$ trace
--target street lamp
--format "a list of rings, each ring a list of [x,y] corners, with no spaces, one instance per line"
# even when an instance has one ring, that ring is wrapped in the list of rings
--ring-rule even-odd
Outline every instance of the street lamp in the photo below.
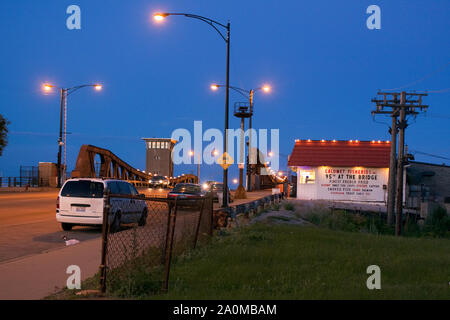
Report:
[[[64,143],[62,138],[63,128],[62,130],[63,122],[63,112],[67,110],[67,96],[75,91],[84,87],[94,87],[94,89],[98,91],[102,89],[102,84],[89,84],[81,85],[69,88],[62,88],[46,83],[42,87],[45,92],[50,92],[54,88],[60,89],[61,95],[60,122],[60,126],[58,144],[57,168],[58,174],[57,187],[60,188],[62,182],[61,153],[62,145],[64,145],[64,155],[66,151],[66,122],[64,122]],[[64,164],[66,164],[65,155],[64,157]]]
[[[266,84],[258,88],[248,90],[233,86],[227,86],[231,89],[237,92],[249,100],[250,107],[249,126],[249,133],[250,131],[249,137],[248,158],[250,161],[252,154],[251,150],[252,146],[251,141],[251,136],[253,108],[253,98],[255,92],[261,90],[268,94],[271,90],[270,85]],[[247,190],[251,192],[251,171],[247,163]],[[225,85],[213,84],[209,87],[214,91],[221,87]],[[240,168],[240,176],[241,178],[243,172],[243,168]],[[243,183],[240,178],[240,186],[244,184]],[[241,125],[242,128],[242,122]]]
[[[197,162],[197,181],[198,179],[197,183],[200,183],[200,175],[199,177],[200,169],[200,154],[199,152],[197,159],[198,157]],[[194,151],[190,151],[189,153],[191,157],[195,155],[195,152]]]
[[[184,16],[190,18],[196,19],[204,22],[211,26],[220,36],[226,43],[226,86],[225,109],[225,118],[224,151],[227,152],[228,141],[227,134],[229,118],[229,82],[230,60],[230,21],[225,25],[209,18],[197,15],[186,13],[154,13],[153,16],[155,21],[160,22],[170,15],[175,16]],[[223,182],[224,186],[223,191],[223,202],[222,207],[228,207],[228,195],[227,191],[228,189],[228,168],[225,166],[223,166]],[[223,34],[218,28],[226,29],[226,35]]]

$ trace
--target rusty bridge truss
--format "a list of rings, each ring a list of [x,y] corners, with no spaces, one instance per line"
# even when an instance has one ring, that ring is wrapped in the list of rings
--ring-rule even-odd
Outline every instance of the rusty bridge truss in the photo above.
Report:
[[[136,169],[118,157],[109,150],[91,145],[82,145],[79,152],[76,164],[75,170],[72,171],[71,178],[108,178],[126,180],[132,182],[137,186],[147,186],[149,181],[153,176],[137,169]],[[176,177],[168,177],[172,187],[178,183],[198,183],[198,177],[191,174],[187,174]],[[95,166],[95,158],[98,154],[100,158],[100,167],[97,174]]]

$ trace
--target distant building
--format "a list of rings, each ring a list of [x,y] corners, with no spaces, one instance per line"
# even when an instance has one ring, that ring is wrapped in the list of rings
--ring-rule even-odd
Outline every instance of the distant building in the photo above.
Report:
[[[57,185],[57,177],[58,175],[57,164],[49,162],[39,162],[38,166],[39,186],[42,187],[56,187]]]
[[[146,144],[146,173],[163,176],[172,177],[173,175],[173,168],[172,153],[173,147],[177,141],[169,138],[143,138]]]
[[[383,202],[387,201],[387,190],[390,154],[390,141],[364,141],[352,140],[348,141],[328,140],[297,140],[288,161],[288,166],[297,173],[297,199],[312,199],[358,201]]]
[[[411,161],[405,166],[407,175],[406,182],[406,188],[405,192],[406,196],[406,207],[419,209],[423,202],[433,202],[443,204],[444,203],[450,213],[450,166]]]

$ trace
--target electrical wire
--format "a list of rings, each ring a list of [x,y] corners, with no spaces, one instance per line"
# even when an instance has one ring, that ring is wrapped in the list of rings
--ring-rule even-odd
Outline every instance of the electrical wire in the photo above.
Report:
[[[450,61],[448,62],[438,69],[432,72],[417,80],[399,87],[390,89],[381,89],[384,91],[393,91],[398,90],[409,87],[415,84],[419,83],[432,76],[444,70],[450,65]],[[438,91],[446,90],[450,90],[450,88],[446,89],[438,90],[436,90],[432,93],[438,93]]]
[[[450,88],[444,88],[446,89],[432,90],[427,90],[424,92],[429,93],[440,93],[449,92],[450,90]]]
[[[450,115],[446,115],[432,114],[424,114],[425,117],[436,118],[446,119],[450,119]]]
[[[431,154],[415,150],[410,149],[409,151],[412,151],[410,152],[415,153],[428,156],[437,158],[446,160],[450,160],[450,158],[438,155]]]

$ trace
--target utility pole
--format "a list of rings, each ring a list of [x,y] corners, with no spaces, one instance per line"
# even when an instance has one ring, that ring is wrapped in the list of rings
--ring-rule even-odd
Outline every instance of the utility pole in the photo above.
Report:
[[[247,171],[247,191],[252,191],[252,185],[251,187],[252,181],[251,177],[252,173],[252,169],[251,164],[253,164],[253,157],[254,157],[252,153],[252,126],[253,106],[253,101],[254,91],[252,88],[249,93],[250,112],[251,114],[249,118],[249,139],[248,144]]]
[[[397,163],[397,169],[396,176],[397,174],[396,187],[396,212],[395,235],[399,236],[401,233],[402,215],[403,203],[403,176],[404,154],[405,130],[407,126],[406,113],[405,106],[400,109],[400,117],[398,122],[399,132],[398,158]],[[402,92],[400,104],[403,105],[405,104],[405,92]]]
[[[397,156],[396,158],[397,131],[398,133],[397,124],[397,115],[398,113],[395,109],[392,115],[392,124],[390,129],[391,133],[390,165],[389,166],[388,190],[387,213],[387,222],[389,226],[393,225],[394,220],[393,218],[395,213],[394,209],[395,205],[395,186],[396,166]]]
[[[227,44],[226,70],[226,88],[225,111],[225,116],[224,149],[224,153],[228,153],[228,142],[229,108],[229,92],[230,86],[229,82],[230,76],[230,22],[228,22],[226,26],[227,32],[226,44]],[[222,207],[227,208],[229,204],[228,193],[228,167],[224,167],[223,174],[223,198]]]
[[[57,165],[57,169],[58,173],[57,178],[57,187],[61,189],[62,175],[61,157],[62,149],[62,143],[63,145],[62,135],[63,115],[64,107],[65,89],[61,88],[61,100],[60,121],[60,125],[58,143],[58,148]]]
[[[387,114],[392,116],[390,161],[388,191],[387,209],[388,213],[387,223],[392,226],[394,211],[395,207],[395,233],[398,237],[401,233],[403,201],[403,169],[405,162],[404,146],[405,142],[405,130],[408,124],[406,117],[409,115],[417,116],[418,113],[417,108],[421,111],[427,111],[428,105],[422,105],[422,97],[428,95],[419,93],[408,93],[404,92],[398,93],[392,93],[378,92],[378,95],[384,96],[380,99],[372,99],[376,104],[376,110],[372,111],[372,115],[381,114]],[[399,131],[398,158],[395,157],[397,131]],[[400,95],[400,101],[397,100]],[[396,120],[399,115],[399,121]]]

